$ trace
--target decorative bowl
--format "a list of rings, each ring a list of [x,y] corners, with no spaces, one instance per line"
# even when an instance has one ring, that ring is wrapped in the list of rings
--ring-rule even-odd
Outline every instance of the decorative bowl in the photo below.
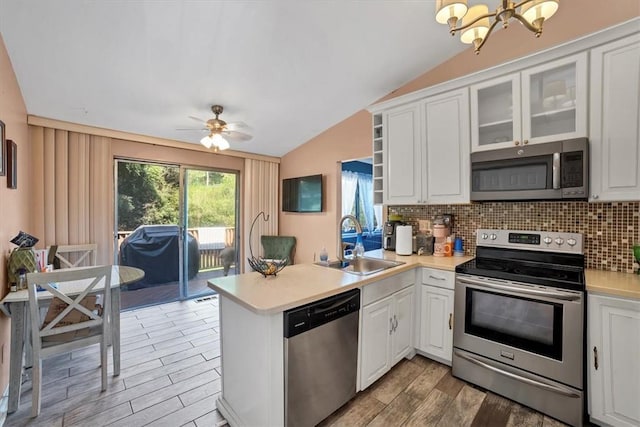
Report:
[[[268,259],[264,259],[260,258],[251,257],[247,259],[252,269],[266,277],[271,275],[276,276],[287,264],[287,260]]]

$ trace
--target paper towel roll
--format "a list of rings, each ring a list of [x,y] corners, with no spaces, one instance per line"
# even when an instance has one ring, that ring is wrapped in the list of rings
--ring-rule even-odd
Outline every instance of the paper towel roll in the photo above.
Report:
[[[412,255],[412,226],[408,225],[397,225],[396,228],[396,254],[401,255]]]

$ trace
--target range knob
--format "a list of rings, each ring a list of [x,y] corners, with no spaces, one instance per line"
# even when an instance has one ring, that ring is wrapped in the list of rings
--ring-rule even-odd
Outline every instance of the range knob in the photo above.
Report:
[[[568,245],[573,247],[574,246],[578,243],[577,242],[574,238],[569,238],[567,241],[567,243]]]
[[[494,233],[493,232],[490,236],[491,240],[495,240],[497,239],[497,235]]]
[[[543,241],[546,245],[550,245],[552,242],[552,238],[548,236],[544,237]]]
[[[484,233],[482,233],[481,237],[484,241],[485,240],[488,238],[488,234]]]
[[[560,246],[561,245],[565,242],[564,241],[562,238],[559,237],[554,240],[554,241],[556,244]]]

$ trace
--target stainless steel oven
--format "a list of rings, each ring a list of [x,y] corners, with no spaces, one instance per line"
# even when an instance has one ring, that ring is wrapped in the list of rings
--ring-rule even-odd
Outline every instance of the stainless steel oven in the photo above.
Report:
[[[471,153],[471,201],[500,200],[523,200],[588,199],[588,168],[589,162],[587,138],[578,138],[569,140]]]
[[[584,411],[584,340],[585,318],[584,259],[582,252],[582,236],[578,234],[499,230],[478,230],[477,258],[458,267],[454,295],[454,338],[453,375],[489,389],[573,425],[581,425]]]

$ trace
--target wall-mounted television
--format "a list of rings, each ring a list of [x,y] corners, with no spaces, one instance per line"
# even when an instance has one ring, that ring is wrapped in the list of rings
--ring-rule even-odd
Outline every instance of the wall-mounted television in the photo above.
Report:
[[[301,213],[310,212],[323,212],[323,193],[322,174],[308,176],[293,178],[283,179],[282,192],[282,210],[285,212],[297,212]]]

